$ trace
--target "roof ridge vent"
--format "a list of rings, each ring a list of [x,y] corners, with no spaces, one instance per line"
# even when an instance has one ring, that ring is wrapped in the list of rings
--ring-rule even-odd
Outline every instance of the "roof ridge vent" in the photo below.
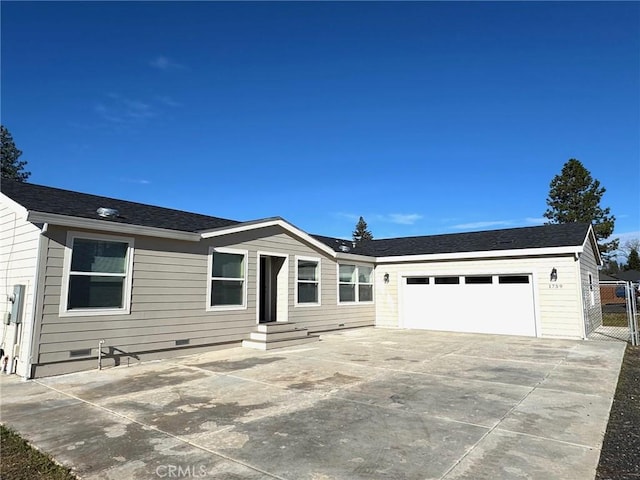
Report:
[[[119,213],[117,209],[103,207],[99,207],[96,212],[99,216],[105,218],[115,218],[119,216]]]

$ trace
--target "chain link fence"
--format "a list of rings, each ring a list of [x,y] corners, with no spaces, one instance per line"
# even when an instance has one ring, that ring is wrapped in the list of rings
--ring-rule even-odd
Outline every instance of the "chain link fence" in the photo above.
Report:
[[[601,281],[599,285],[599,292],[593,292],[593,288],[590,289],[588,285],[583,286],[583,300],[585,308],[585,327],[588,338],[594,340],[625,341],[635,345],[640,345],[639,316],[637,306],[640,293],[638,285],[631,282],[617,281]]]

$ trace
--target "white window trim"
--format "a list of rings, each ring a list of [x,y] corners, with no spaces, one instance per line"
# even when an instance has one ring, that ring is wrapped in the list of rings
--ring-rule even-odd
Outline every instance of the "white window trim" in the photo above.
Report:
[[[372,265],[344,262],[340,262],[336,264],[337,292],[337,304],[340,305],[369,304],[375,303],[375,267]],[[347,265],[356,267],[355,276],[355,301],[340,301],[340,285],[348,283],[340,281],[340,265],[348,266]],[[361,301],[359,298],[359,285],[371,285],[372,293],[372,301]],[[371,283],[359,283],[359,267],[366,267],[371,269]]]
[[[207,286],[206,311],[219,311],[242,310],[247,310],[248,272],[248,263],[249,259],[248,250],[224,248],[225,247],[209,247],[207,267]],[[213,278],[212,274],[213,260],[213,252],[222,253],[235,254],[244,256],[243,289],[243,301],[242,305],[235,305],[213,306],[211,304],[212,282]]]
[[[131,237],[125,237],[102,234],[96,234],[73,231],[68,231],[64,252],[64,257],[62,282],[59,306],[59,317],[88,316],[125,315],[130,315],[132,283],[134,248],[134,239]],[[109,307],[101,308],[89,308],[68,310],[68,299],[73,243],[76,239],[86,239],[90,240],[119,242],[128,244],[126,263],[126,272],[124,277],[123,292],[123,308],[113,308]],[[112,276],[108,274],[95,273],[102,276]]]
[[[295,278],[294,305],[297,307],[314,307],[321,306],[321,280],[322,276],[321,271],[321,259],[316,257],[299,256],[295,256]],[[298,282],[309,283],[317,283],[318,294],[317,299],[318,297],[318,302],[308,302],[298,303]],[[298,263],[300,260],[305,261],[311,261],[317,263],[317,278],[316,282],[307,281],[298,279]]]
[[[594,307],[595,305],[595,292],[594,277],[592,273],[588,271],[588,278],[589,286],[588,284],[589,294],[589,299],[590,307]]]

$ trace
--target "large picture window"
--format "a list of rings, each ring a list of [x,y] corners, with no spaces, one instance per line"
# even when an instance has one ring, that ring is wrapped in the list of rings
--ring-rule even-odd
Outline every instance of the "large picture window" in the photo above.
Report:
[[[132,250],[133,240],[115,237],[104,237],[82,236],[78,234],[70,234],[67,241],[67,246],[65,276],[61,314],[99,314],[128,313],[129,309]]]
[[[246,252],[216,249],[211,251],[210,258],[210,285],[209,306],[213,308],[244,308],[246,296]]]
[[[320,304],[320,260],[308,258],[296,258],[297,268],[297,304],[311,304],[316,305]]]
[[[373,302],[373,268],[368,266],[341,264],[338,267],[338,287],[339,303],[366,302]]]

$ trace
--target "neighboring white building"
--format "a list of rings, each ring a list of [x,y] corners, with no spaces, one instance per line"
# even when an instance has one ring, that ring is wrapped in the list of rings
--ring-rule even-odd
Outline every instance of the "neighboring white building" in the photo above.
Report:
[[[125,361],[165,357],[259,342],[271,347],[311,340],[317,332],[365,326],[371,326],[585,339],[586,327],[601,318],[597,274],[601,262],[592,228],[585,224],[554,225],[445,235],[374,240],[355,246],[350,241],[308,234],[280,218],[241,222],[3,179],[0,202],[0,313],[19,312],[19,324],[14,317],[2,326],[2,346],[11,358],[9,368],[27,378],[95,368],[99,349],[106,365],[116,365]],[[11,300],[16,290],[22,311]]]

